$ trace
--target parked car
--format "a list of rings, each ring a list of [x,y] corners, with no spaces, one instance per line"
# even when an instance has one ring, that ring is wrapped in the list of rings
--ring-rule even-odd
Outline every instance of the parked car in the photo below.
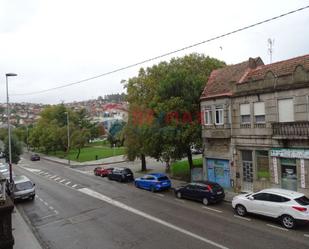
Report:
[[[9,171],[8,165],[4,164],[0,164],[0,173],[4,173]]]
[[[111,171],[115,168],[110,168],[96,167],[94,170],[94,175],[98,176],[105,177],[110,173],[111,173]]]
[[[160,173],[153,173],[151,174],[145,175],[142,177],[135,179],[135,185],[137,188],[141,188],[145,189],[150,190],[153,192],[158,191],[169,189],[171,188],[171,182],[169,178],[164,174]]]
[[[35,198],[35,183],[34,183],[27,177],[22,175],[20,176],[15,176],[13,180],[14,180],[14,185],[13,189],[14,193],[13,192],[14,201],[18,200],[22,200],[27,199],[34,200]],[[10,195],[9,189],[10,188],[7,188]]]
[[[31,161],[39,161],[40,160],[40,156],[37,154],[32,154],[30,158]]]
[[[210,203],[215,203],[219,202],[223,200],[225,196],[224,190],[218,183],[207,181],[198,181],[200,182],[195,182],[187,184],[187,185],[175,188],[174,191],[177,198],[184,198],[193,200],[202,201],[204,205],[208,205]]]
[[[1,151],[0,152],[0,158],[5,158],[5,153]]]
[[[281,189],[265,189],[256,193],[242,194],[234,197],[232,201],[232,205],[236,213],[240,216],[244,216],[248,213],[252,213],[270,217],[275,218],[280,220],[283,227],[290,229],[294,228],[298,222],[309,222],[309,200],[304,194],[297,192],[289,190]]]
[[[114,168],[108,175],[108,179],[111,180],[116,180],[122,182],[127,181],[134,181],[134,176],[132,171],[128,168]]]

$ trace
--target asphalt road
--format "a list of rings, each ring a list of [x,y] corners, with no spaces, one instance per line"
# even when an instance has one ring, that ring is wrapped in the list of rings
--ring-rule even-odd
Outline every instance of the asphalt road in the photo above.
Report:
[[[32,226],[44,248],[59,249],[115,249],[144,248],[151,249],[202,249],[215,248],[264,249],[268,248],[285,249],[309,249],[309,226],[300,227],[296,230],[284,230],[275,220],[253,216],[242,218],[235,216],[230,204],[226,202],[205,207],[200,203],[176,199],[171,191],[154,193],[135,188],[132,183],[120,183],[92,175],[44,160],[36,162],[23,159],[19,165],[14,167],[15,174],[25,174],[36,183],[36,199],[32,201],[25,201],[17,204],[19,209]]]

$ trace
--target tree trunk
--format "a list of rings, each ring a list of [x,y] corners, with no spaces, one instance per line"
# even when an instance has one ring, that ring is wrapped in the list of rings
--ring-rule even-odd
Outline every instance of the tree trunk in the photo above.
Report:
[[[193,162],[192,155],[190,147],[188,147],[187,150],[187,155],[189,166],[189,181],[191,181],[191,171],[193,168],[194,167]]]
[[[81,150],[80,146],[78,149],[78,153],[76,157],[76,159],[78,159],[80,155]]]
[[[146,162],[145,155],[143,154],[141,154],[141,170],[142,172],[147,170],[146,166]]]
[[[165,169],[166,173],[170,173],[170,160],[167,160],[165,161],[166,165],[166,171]]]

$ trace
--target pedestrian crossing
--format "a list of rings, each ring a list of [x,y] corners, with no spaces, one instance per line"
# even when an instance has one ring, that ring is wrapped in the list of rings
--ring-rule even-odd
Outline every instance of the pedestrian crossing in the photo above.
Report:
[[[43,170],[35,169],[23,166],[19,166],[19,167],[32,173],[36,175],[41,176],[48,179],[56,182],[60,184],[64,185],[73,189],[77,189],[84,188],[84,186],[80,184],[72,182],[71,180],[64,178],[58,175],[55,175],[50,172]]]

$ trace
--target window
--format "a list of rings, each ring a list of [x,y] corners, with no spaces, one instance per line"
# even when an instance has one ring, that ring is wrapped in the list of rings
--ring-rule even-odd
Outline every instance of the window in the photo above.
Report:
[[[263,102],[257,102],[255,103],[254,104],[254,111],[255,123],[265,123],[265,103]]]
[[[250,106],[250,104],[241,104],[240,107],[241,123],[250,123],[251,121]]]
[[[309,205],[309,199],[305,196],[301,196],[303,197],[297,198],[294,200],[301,205],[305,206],[308,205]]]
[[[293,122],[294,120],[294,112],[293,99],[281,99],[283,100],[278,100],[278,108],[279,118],[279,122]]]
[[[223,107],[221,106],[216,106],[215,115],[216,113],[215,118],[215,124],[218,125],[224,124],[223,116],[224,118],[223,111]]]
[[[254,195],[253,194],[254,200],[267,201],[269,200],[269,194],[265,193],[259,193]]]
[[[269,201],[274,202],[286,202],[291,200],[285,197],[273,194],[269,194]]]
[[[211,107],[206,107],[206,109],[204,113],[204,120],[206,125],[209,125],[213,123],[212,120],[212,112]]]

